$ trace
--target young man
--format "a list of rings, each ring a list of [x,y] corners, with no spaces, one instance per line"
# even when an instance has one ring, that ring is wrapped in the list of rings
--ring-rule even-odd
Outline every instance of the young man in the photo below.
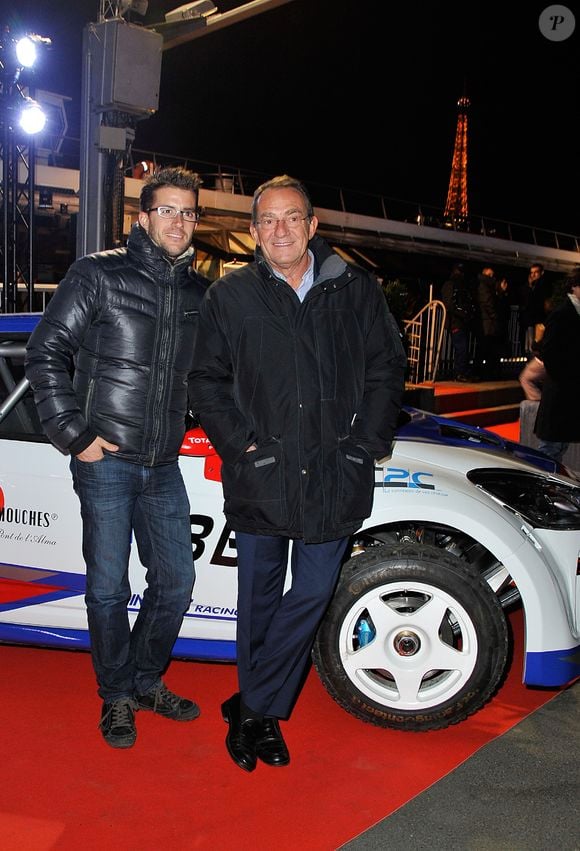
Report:
[[[206,282],[192,270],[193,251],[191,245],[198,218],[198,175],[180,168],[169,168],[158,171],[142,188],[138,223],[132,228],[127,247],[91,255],[74,262],[47,307],[27,346],[26,373],[32,385],[38,413],[47,436],[60,451],[70,455],[73,484],[80,501],[83,528],[83,555],[86,562],[86,599],[92,656],[102,707],[100,727],[105,741],[114,748],[130,748],[136,740],[135,709],[149,710],[176,720],[193,720],[200,712],[195,702],[173,694],[161,680],[184,615],[190,604],[194,577],[188,500],[177,459],[184,432],[187,407],[187,380],[191,369],[195,322]],[[148,582],[137,618],[131,631],[127,608],[131,593],[127,571],[133,534]]]
[[[374,486],[374,462],[389,454],[402,400],[406,360],[399,332],[377,281],[362,269],[346,264],[316,233],[318,222],[304,186],[285,174],[260,186],[254,194],[250,232],[256,244],[255,262],[216,281],[208,291],[201,308],[191,396],[205,431],[221,457],[226,519],[236,534],[238,561],[237,656],[239,691],[222,705],[222,714],[229,726],[226,743],[230,756],[243,770],[254,771],[258,758],[271,766],[284,766],[291,760],[278,721],[288,717],[302,685],[316,632],[334,590],[349,538],[371,511]],[[290,541],[292,582],[283,593]]]
[[[546,279],[543,264],[534,262],[530,267],[526,286],[520,290],[520,338],[522,342],[522,353],[531,358],[537,350],[542,338],[547,317],[551,309],[551,300],[553,292],[553,285]]]

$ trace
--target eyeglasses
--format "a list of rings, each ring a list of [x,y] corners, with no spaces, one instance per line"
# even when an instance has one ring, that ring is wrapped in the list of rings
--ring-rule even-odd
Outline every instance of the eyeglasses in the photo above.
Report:
[[[311,218],[311,215],[302,216],[298,213],[292,213],[281,218],[277,218],[270,216],[264,216],[256,221],[256,225],[264,230],[272,230],[276,228],[281,221],[289,228],[297,228],[302,222]]]
[[[184,221],[191,222],[199,222],[199,212],[192,209],[179,210],[171,206],[159,206],[154,208],[150,208],[144,211],[148,213],[153,212],[157,212],[160,217],[170,219],[175,219],[180,213]]]

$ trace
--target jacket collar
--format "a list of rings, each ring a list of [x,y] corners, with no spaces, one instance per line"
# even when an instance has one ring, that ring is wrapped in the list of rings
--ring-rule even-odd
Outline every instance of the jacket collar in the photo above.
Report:
[[[157,272],[166,272],[168,267],[172,266],[176,269],[186,268],[192,263],[194,251],[191,246],[172,263],[160,248],[150,238],[140,224],[136,223],[131,229],[127,244],[127,250],[129,255],[148,268]]]
[[[341,276],[347,271],[348,267],[346,263],[329,245],[325,240],[316,234],[310,241],[308,245],[314,257],[314,286],[329,280],[335,280]],[[255,260],[260,271],[268,277],[276,277],[267,262],[260,247],[256,245],[255,254]]]

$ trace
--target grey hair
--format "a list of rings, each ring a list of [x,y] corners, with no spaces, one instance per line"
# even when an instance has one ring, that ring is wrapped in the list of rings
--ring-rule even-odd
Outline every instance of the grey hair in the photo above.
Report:
[[[275,177],[261,184],[255,191],[253,197],[251,215],[251,220],[254,225],[257,223],[257,212],[258,202],[261,196],[266,190],[288,188],[298,191],[303,197],[306,207],[306,215],[311,219],[314,214],[313,207],[307,190],[301,181],[288,175],[284,174]]]

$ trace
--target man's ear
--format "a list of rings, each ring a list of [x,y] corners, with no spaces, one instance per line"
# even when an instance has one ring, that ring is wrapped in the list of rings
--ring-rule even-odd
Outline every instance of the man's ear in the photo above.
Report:
[[[147,213],[141,210],[138,215],[138,222],[147,233],[149,229],[149,217]]]
[[[252,238],[258,247],[260,245],[259,238],[259,233],[258,229],[254,224],[250,224],[249,228],[250,234]]]

